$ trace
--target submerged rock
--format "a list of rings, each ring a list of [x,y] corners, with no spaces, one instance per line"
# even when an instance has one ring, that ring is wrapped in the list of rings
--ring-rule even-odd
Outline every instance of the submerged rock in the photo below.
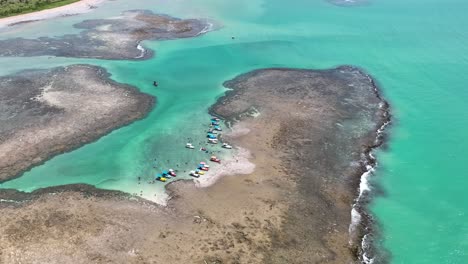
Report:
[[[369,4],[369,1],[371,0],[326,0],[332,4],[339,6],[356,6],[365,5]]]

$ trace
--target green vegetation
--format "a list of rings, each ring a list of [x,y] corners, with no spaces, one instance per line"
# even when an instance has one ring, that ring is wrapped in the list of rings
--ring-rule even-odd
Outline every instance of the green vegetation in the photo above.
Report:
[[[0,0],[0,18],[16,15],[38,11],[66,5],[71,3],[81,1],[79,0]]]

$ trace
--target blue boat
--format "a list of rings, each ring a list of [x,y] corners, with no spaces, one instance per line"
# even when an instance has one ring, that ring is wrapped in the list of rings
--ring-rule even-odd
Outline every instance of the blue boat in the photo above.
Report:
[[[216,135],[212,134],[208,133],[210,134],[207,134],[207,138],[214,139],[218,138],[217,137]]]

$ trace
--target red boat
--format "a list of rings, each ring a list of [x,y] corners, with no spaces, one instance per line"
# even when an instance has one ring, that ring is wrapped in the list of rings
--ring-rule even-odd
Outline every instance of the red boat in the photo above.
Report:
[[[210,159],[210,161],[214,162],[221,163],[221,160],[216,157],[217,156],[212,156]]]
[[[198,170],[199,169],[205,171],[209,171],[209,168],[204,166],[199,166]]]
[[[170,169],[168,174],[171,176],[176,177],[176,174],[174,170],[172,169]]]

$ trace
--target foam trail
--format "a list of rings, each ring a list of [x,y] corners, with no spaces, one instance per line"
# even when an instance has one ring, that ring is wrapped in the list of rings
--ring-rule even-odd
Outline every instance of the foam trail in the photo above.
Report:
[[[354,240],[352,239],[358,236],[357,230],[362,221],[366,221],[368,226],[372,217],[365,212],[362,205],[366,204],[366,198],[372,190],[369,181],[370,178],[373,174],[377,165],[376,159],[372,152],[376,148],[382,145],[383,141],[384,132],[387,126],[390,124],[391,120],[388,108],[389,108],[388,103],[381,98],[378,90],[373,80],[370,76],[367,76],[369,81],[373,85],[375,94],[382,101],[379,105],[384,121],[382,125],[376,130],[376,138],[373,146],[370,146],[368,150],[364,152],[361,161],[364,167],[364,173],[360,176],[359,193],[352,207],[351,214],[351,222],[349,228],[350,240],[350,244],[353,244]],[[366,233],[362,236],[360,246],[360,255],[359,257],[362,263],[369,264],[374,263],[374,259],[369,251],[372,250],[372,238],[368,230],[366,228]]]
[[[213,30],[214,26],[214,24],[210,22],[207,22],[207,24],[204,28],[204,29],[200,31],[197,35],[198,36],[206,33]]]
[[[139,59],[144,57],[146,53],[146,51],[139,43],[136,48],[141,51],[140,55],[136,57],[135,58],[135,59]]]

